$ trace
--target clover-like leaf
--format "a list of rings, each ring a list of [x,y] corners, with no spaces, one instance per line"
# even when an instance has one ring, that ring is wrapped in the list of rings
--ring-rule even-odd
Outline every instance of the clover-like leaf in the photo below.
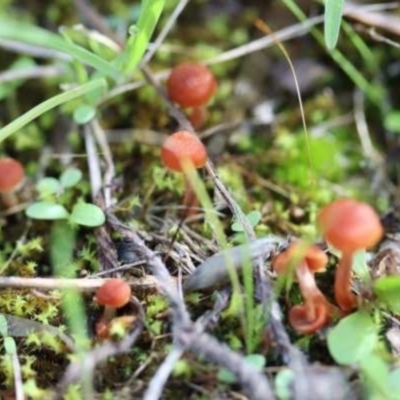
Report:
[[[61,174],[60,179],[60,184],[65,188],[70,188],[75,186],[82,178],[82,173],[79,169],[75,168],[68,168]]]
[[[43,199],[47,199],[52,197],[58,193],[60,192],[61,188],[60,183],[56,178],[50,177],[46,177],[41,179],[40,179],[36,185],[36,188],[39,193],[40,198]]]
[[[55,220],[64,219],[68,218],[69,214],[67,210],[62,205],[46,201],[39,201],[41,202],[36,202],[30,205],[26,210],[26,214],[29,218],[41,220]]]
[[[89,227],[96,227],[102,225],[105,221],[105,216],[102,210],[97,206],[89,203],[79,202],[73,208],[72,212],[70,216],[70,221],[76,224]]]
[[[360,362],[363,358],[372,353],[378,341],[378,329],[375,325],[370,315],[362,311],[358,311],[341,320],[329,333],[327,339],[329,351],[336,362],[340,364],[349,365]]]

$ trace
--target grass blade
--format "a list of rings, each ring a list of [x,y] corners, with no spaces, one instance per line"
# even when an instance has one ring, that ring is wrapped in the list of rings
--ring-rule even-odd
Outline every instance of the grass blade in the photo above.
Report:
[[[380,88],[377,88],[366,79],[354,65],[346,58],[344,54],[337,49],[333,49],[330,53],[330,55],[336,63],[347,75],[361,91],[365,93],[374,105],[381,106],[382,98],[382,92]],[[307,20],[307,17],[294,0],[283,0],[283,2],[290,11],[301,21]],[[321,33],[317,29],[312,29],[311,33],[320,44],[323,45],[324,39]]]
[[[25,43],[52,49],[69,55],[74,59],[79,61],[94,68],[100,72],[106,75],[114,78],[118,77],[118,70],[110,63],[82,47],[66,41],[59,35],[38,27],[14,21],[10,21],[0,17],[0,39],[16,40]]]
[[[33,120],[46,112],[60,105],[85,95],[96,90],[106,89],[107,85],[105,78],[101,78],[89,82],[60,94],[53,97],[39,104],[33,108],[11,122],[0,130],[0,143]]]
[[[159,19],[165,4],[165,0],[142,0],[141,11],[137,24],[136,31],[128,40],[123,56],[123,65],[122,69],[125,74],[129,74],[137,67],[143,56]]]
[[[333,50],[336,46],[339,36],[340,28],[342,19],[344,4],[344,0],[325,0],[324,26],[324,33],[325,43],[328,50]]]

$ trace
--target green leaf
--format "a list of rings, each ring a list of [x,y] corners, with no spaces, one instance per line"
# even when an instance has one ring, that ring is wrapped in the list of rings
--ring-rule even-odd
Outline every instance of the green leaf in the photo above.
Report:
[[[264,368],[266,360],[264,356],[260,354],[250,354],[246,356],[245,357],[245,361],[256,369],[260,371]],[[221,382],[229,384],[232,384],[236,382],[236,379],[234,375],[229,371],[223,368],[221,368],[218,372],[217,377]]]
[[[16,344],[14,339],[12,337],[8,336],[6,337],[4,337],[4,341],[3,343],[6,353],[12,355],[12,354],[16,354],[17,350]]]
[[[292,393],[291,386],[295,378],[295,374],[290,368],[285,368],[278,373],[275,378],[275,390],[279,400],[290,400],[292,397]]]
[[[125,74],[130,74],[135,70],[142,58],[147,48],[149,42],[156,26],[165,4],[165,0],[142,0],[140,15],[136,26],[130,28],[129,32],[130,34],[123,56],[123,70]]]
[[[400,393],[400,368],[395,368],[397,369],[392,370],[389,375],[389,386],[392,391],[392,392],[397,393],[395,392]]]
[[[45,199],[51,197],[56,194],[60,192],[61,188],[60,183],[56,178],[50,177],[46,177],[42,179],[36,184],[36,188],[39,193],[40,198]]]
[[[70,216],[70,221],[79,225],[90,227],[96,227],[102,225],[105,221],[105,216],[103,212],[100,208],[95,205],[83,202],[79,202],[79,203],[75,205]]]
[[[105,79],[101,78],[102,79],[97,79],[76,87],[65,92],[57,95],[39,104],[19,117],[15,119],[10,123],[1,129],[0,130],[0,143],[14,133],[18,131],[33,120],[48,111],[58,106],[75,99],[83,96],[91,92],[107,89],[107,83]],[[0,27],[1,29],[1,22]]]
[[[254,210],[252,211],[246,215],[246,218],[251,226],[254,227],[260,222],[261,218],[261,214],[258,210]],[[243,226],[242,225],[239,221],[236,221],[232,223],[231,229],[236,232],[243,232],[244,230]]]
[[[223,368],[221,368],[220,370],[219,368],[217,375],[217,379],[221,382],[228,384],[232,384],[236,382],[236,379],[234,374],[227,370]]]
[[[387,363],[380,357],[376,354],[373,353],[366,356],[361,360],[360,365],[363,380],[367,386],[371,391],[376,393],[384,397],[378,397],[381,398],[390,399],[389,380],[389,367]]]
[[[324,33],[325,43],[328,50],[333,50],[336,46],[338,40],[342,18],[344,4],[344,0],[325,0],[324,26]]]
[[[379,301],[389,308],[392,312],[396,313],[400,313],[400,276],[393,275],[391,276],[386,276],[382,277],[375,281],[373,287],[373,291],[377,297]]]
[[[261,371],[264,367],[266,363],[266,360],[264,356],[260,354],[250,354],[245,357],[246,362],[256,368],[256,369]]]
[[[44,201],[36,202],[30,205],[26,210],[26,214],[29,218],[41,220],[52,220],[65,219],[69,217],[68,211],[61,205],[50,202]]]
[[[76,186],[82,178],[82,173],[79,169],[75,168],[68,168],[62,173],[60,177],[60,181],[61,185],[65,188],[70,188]]]
[[[391,111],[385,116],[384,121],[384,125],[387,130],[397,133],[400,133],[400,111]]]
[[[4,337],[8,335],[8,322],[6,318],[3,314],[0,314],[0,335]]]
[[[85,124],[89,122],[95,117],[96,113],[96,109],[93,107],[89,105],[79,105],[74,111],[73,116],[74,121],[78,124],[81,125]]]
[[[0,38],[12,40],[56,50],[60,52],[71,56],[73,60],[78,60],[84,64],[91,66],[104,74],[116,78],[118,77],[118,70],[110,63],[82,47],[68,42],[57,34],[51,32],[39,27],[18,21],[14,21],[0,17]]]
[[[361,281],[365,283],[369,283],[371,281],[371,277],[369,271],[366,260],[366,252],[363,250],[357,252],[353,255],[352,262],[352,269],[360,279]]]
[[[378,331],[370,315],[362,311],[359,311],[341,320],[329,333],[327,339],[328,347],[331,354],[337,363],[347,365],[357,363],[373,351],[378,341]]]

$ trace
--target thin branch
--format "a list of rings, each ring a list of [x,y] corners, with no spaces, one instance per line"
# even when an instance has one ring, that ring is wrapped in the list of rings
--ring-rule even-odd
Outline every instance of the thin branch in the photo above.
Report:
[[[151,44],[149,49],[143,58],[141,65],[142,67],[148,64],[153,56],[165,39],[174,25],[177,19],[186,6],[189,0],[181,0],[177,5],[174,10],[171,14],[163,29],[161,31],[155,41]]]
[[[15,352],[10,355],[12,359],[12,364],[14,377],[15,395],[15,400],[24,400],[25,398],[23,387],[23,382],[22,377],[21,366],[19,361],[18,354]]]
[[[90,292],[94,291],[105,283],[108,279],[102,279],[98,278],[94,279],[83,279],[51,278],[41,278],[37,277],[33,278],[23,277],[0,277],[0,288],[32,289],[45,290],[50,290],[73,289],[81,291]],[[151,275],[147,275],[144,277],[138,278],[133,281],[126,281],[133,289],[150,290],[155,290],[158,286],[158,281]]]
[[[36,78],[48,78],[62,75],[66,73],[67,69],[64,65],[55,64],[57,65],[41,66],[36,66],[28,68],[20,69],[11,69],[4,72],[0,73],[0,84],[1,84],[18,80],[24,80]]]
[[[84,137],[88,166],[92,199],[95,199],[100,191],[103,184],[102,180],[99,156],[97,152],[93,135],[89,125],[84,125],[83,130]]]
[[[175,346],[169,353],[157,370],[150,382],[143,396],[143,400],[157,400],[161,398],[164,387],[169,377],[173,370],[176,363],[181,357],[185,350],[184,348]]]
[[[97,143],[104,158],[106,164],[106,168],[104,173],[103,180],[104,203],[106,208],[110,207],[112,205],[111,196],[112,198],[111,188],[112,182],[115,177],[115,167],[111,151],[106,138],[104,131],[97,120],[93,120],[89,124]]]
[[[361,90],[355,90],[353,98],[354,108],[354,118],[357,130],[361,145],[364,155],[374,166],[381,165],[383,160],[381,156],[376,150],[373,145],[371,138],[365,113],[365,97]]]

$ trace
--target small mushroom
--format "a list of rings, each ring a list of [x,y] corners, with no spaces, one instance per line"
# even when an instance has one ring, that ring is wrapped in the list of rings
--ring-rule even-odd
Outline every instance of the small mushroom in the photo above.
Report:
[[[196,129],[200,128],[204,123],[206,118],[206,113],[205,106],[214,94],[217,88],[217,83],[215,78],[211,71],[206,66],[202,64],[191,62],[186,62],[179,65],[172,69],[171,73],[167,81],[167,90],[169,98],[183,108],[192,108],[190,118],[193,125]]]
[[[165,167],[171,171],[177,172],[181,172],[185,174],[185,186],[186,186],[183,203],[186,208],[186,215],[190,215],[197,200],[194,192],[185,172],[188,167],[192,167],[198,169],[204,167],[208,159],[207,150],[201,141],[196,135],[186,131],[178,131],[168,137],[162,146],[161,151],[161,158]]]
[[[96,324],[96,333],[98,337],[102,336],[108,325],[114,317],[118,308],[121,308],[127,304],[130,300],[132,295],[130,286],[122,279],[115,278],[106,281],[96,292],[95,296],[97,303],[104,306],[104,311],[102,316]]]
[[[341,252],[341,258],[336,271],[335,280],[335,295],[336,301],[340,307],[345,312],[350,312],[356,305],[356,298],[351,291],[351,276],[353,256],[356,251],[368,249],[376,245],[381,239],[384,232],[379,217],[372,207],[365,203],[350,199],[339,199],[322,208],[317,217],[318,226],[324,239]]]
[[[20,189],[24,181],[25,177],[24,168],[20,162],[12,158],[4,157],[0,159],[0,195],[1,201],[3,205],[6,209],[14,207],[18,202],[15,192]]]
[[[304,334],[308,334],[316,332],[328,323],[331,318],[335,308],[328,301],[317,286],[314,276],[315,273],[325,271],[328,260],[327,256],[321,249],[316,246],[309,246],[302,242],[298,241],[290,245],[289,248],[275,257],[272,263],[274,270],[279,274],[284,274],[289,272],[290,267],[294,268],[299,287],[304,300],[304,304],[293,306],[289,312],[289,321],[292,327],[298,332]]]

